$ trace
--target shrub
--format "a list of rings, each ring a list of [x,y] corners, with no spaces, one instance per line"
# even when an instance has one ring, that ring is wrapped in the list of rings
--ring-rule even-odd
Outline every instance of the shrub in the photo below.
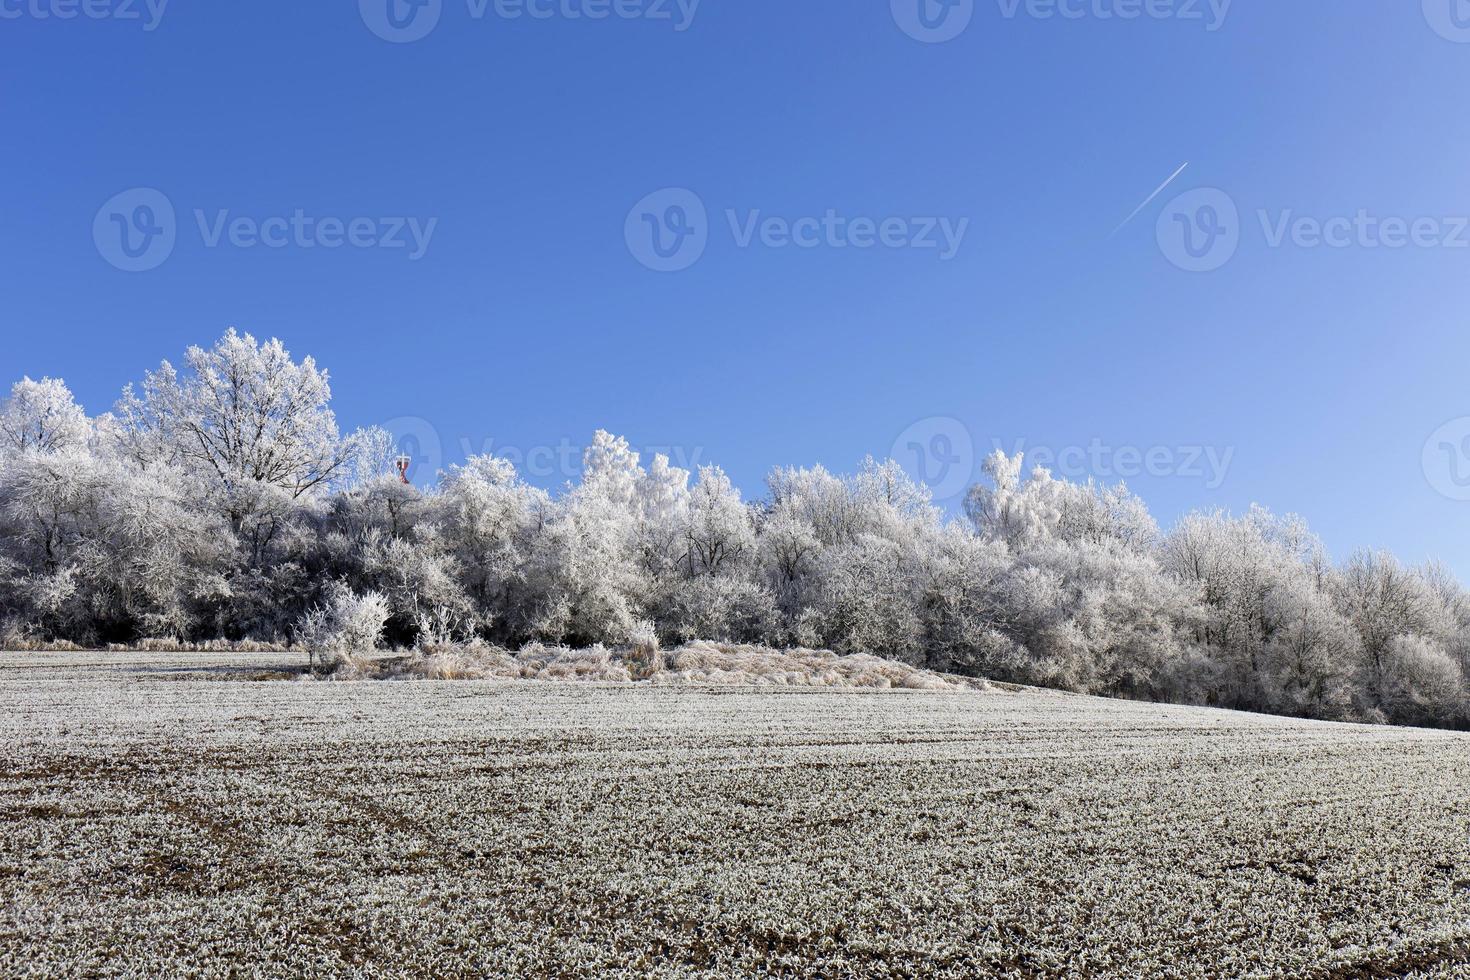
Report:
[[[655,625],[648,621],[639,621],[634,627],[630,636],[632,648],[625,657],[628,670],[634,680],[648,680],[665,669],[665,659],[660,649]]]
[[[318,655],[328,664],[343,660],[350,660],[357,654],[377,650],[390,612],[388,602],[380,593],[370,591],[359,596],[339,583],[333,586],[326,601],[310,609],[296,624],[296,641],[306,649],[313,663]]]

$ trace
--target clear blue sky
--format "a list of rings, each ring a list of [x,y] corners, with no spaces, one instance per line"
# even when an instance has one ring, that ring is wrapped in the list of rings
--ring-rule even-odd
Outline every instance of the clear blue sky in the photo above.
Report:
[[[1006,0],[977,0],[967,29],[944,44],[909,37],[888,0],[703,0],[685,31],[668,19],[507,18],[448,0],[423,40],[391,44],[372,32],[373,2],[170,3],[153,31],[142,20],[44,17],[67,0],[0,0],[0,196],[5,376],[64,376],[93,413],[146,368],[235,326],[314,355],[330,370],[344,427],[421,417],[441,436],[449,463],[473,447],[580,446],[597,427],[723,465],[751,496],[772,464],[815,463],[846,470],[866,453],[885,455],[914,423],[925,445],[959,419],[981,455],[993,444],[1233,450],[1223,484],[1188,473],[1129,479],[1165,523],[1194,505],[1302,512],[1339,555],[1358,545],[1388,546],[1412,561],[1439,555],[1470,578],[1465,504],[1435,491],[1420,458],[1432,432],[1470,413],[1470,248],[1272,247],[1258,216],[1442,218],[1445,238],[1470,208],[1470,137],[1464,110],[1470,50],[1431,2],[1310,4],[1236,0],[1219,27],[1207,0],[1189,3],[1202,18],[1106,18],[1129,0],[1069,0],[1082,18],[1038,17]],[[769,216],[969,219],[961,249],[947,262],[934,249],[740,247],[725,210]],[[422,258],[401,249],[208,246],[193,212],[263,220],[300,211],[311,218],[438,219]],[[651,272],[624,241],[631,208],[648,194],[686,187],[708,208],[707,251],[683,272]],[[178,212],[174,250],[152,271],[125,273],[104,259],[93,232],[105,201],[134,187],[159,190]],[[1208,274],[1176,268],[1156,232],[1178,193],[1221,188],[1240,209],[1238,252]],[[1114,227],[1186,161],[1176,181],[1115,235]]]

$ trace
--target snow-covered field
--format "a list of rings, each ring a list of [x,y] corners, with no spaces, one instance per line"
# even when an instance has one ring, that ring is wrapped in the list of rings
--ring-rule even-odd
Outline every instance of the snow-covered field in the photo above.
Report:
[[[1041,693],[632,687],[545,682],[242,682],[228,679],[231,668],[267,675],[300,659],[278,654],[7,654],[0,665],[0,975],[291,973],[599,975],[1174,975],[1452,976],[1470,955],[1470,737],[1438,732],[1341,726]]]

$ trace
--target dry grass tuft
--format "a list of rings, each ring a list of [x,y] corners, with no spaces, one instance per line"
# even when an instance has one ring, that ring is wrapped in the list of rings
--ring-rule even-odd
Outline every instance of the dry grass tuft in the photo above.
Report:
[[[622,684],[641,682],[659,686],[742,686],[845,689],[898,689],[932,691],[965,691],[988,688],[984,682],[944,675],[869,655],[840,656],[831,652],[801,649],[782,651],[761,647],[696,641],[665,653],[652,642],[645,641],[616,652],[600,646],[580,650],[534,644],[514,653],[499,648],[479,646],[433,648],[409,657],[347,660],[324,675],[334,680],[530,680],[573,681]]]
[[[728,684],[765,686],[929,690],[934,691],[954,691],[973,690],[984,683],[944,675],[866,654],[840,656],[831,652],[802,649],[780,651],[764,647],[694,642],[670,653],[667,669],[652,680],[658,684]]]

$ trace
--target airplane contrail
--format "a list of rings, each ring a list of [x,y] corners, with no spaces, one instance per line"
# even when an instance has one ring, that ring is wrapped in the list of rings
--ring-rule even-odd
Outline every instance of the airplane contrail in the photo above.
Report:
[[[1176,179],[1180,176],[1189,165],[1187,160],[1156,189],[1126,218],[1109,234],[1109,238],[1113,237],[1146,207]]]

